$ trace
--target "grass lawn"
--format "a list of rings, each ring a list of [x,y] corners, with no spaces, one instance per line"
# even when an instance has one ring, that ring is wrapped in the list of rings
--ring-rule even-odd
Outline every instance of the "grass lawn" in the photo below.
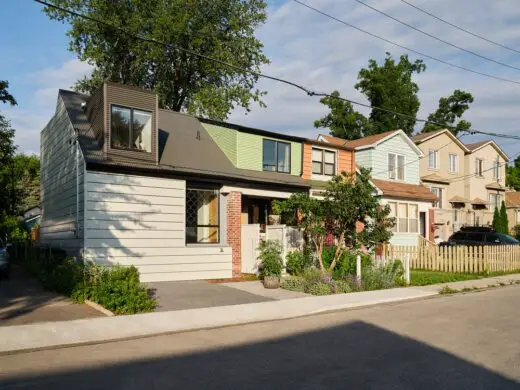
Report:
[[[446,272],[435,271],[421,270],[411,270],[410,273],[411,285],[416,286],[421,286],[433,284],[453,282],[480,279],[488,276],[489,275],[477,274],[458,273]]]

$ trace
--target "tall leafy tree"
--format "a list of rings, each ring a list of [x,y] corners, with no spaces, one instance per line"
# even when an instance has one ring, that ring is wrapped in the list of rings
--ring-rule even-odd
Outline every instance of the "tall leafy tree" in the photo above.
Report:
[[[12,213],[15,206],[13,197],[14,191],[14,183],[12,173],[12,163],[16,148],[14,141],[15,130],[11,126],[10,121],[0,113],[0,199],[0,218],[1,220],[6,213]],[[16,99],[8,92],[9,82],[0,80],[0,101],[3,103],[7,103],[13,106],[17,104]]]
[[[401,55],[398,62],[388,53],[382,65],[378,64],[374,59],[369,60],[368,68],[361,69],[358,75],[358,82],[354,87],[365,94],[372,106],[376,106],[408,115],[407,117],[376,109],[371,109],[370,120],[374,134],[397,129],[401,129],[409,135],[413,132],[416,121],[415,117],[420,107],[420,102],[417,95],[419,88],[412,78],[413,75],[425,71],[426,67],[422,60],[410,61],[407,55]]]
[[[237,68],[259,71],[262,65],[268,63],[268,59],[263,53],[263,45],[255,36],[255,29],[266,21],[266,0],[48,0],[51,2],[91,17],[125,29],[133,34],[138,34],[169,44],[164,46],[140,40],[113,28],[48,7],[44,9],[51,19],[70,23],[71,27],[68,33],[70,40],[69,48],[82,60],[95,66],[91,76],[78,82],[74,88],[84,92],[91,92],[106,80],[149,88],[158,92],[160,107],[179,111],[183,110],[216,119],[225,119],[233,107],[240,106],[249,111],[252,101],[264,106],[262,99],[263,92],[254,87],[258,77]],[[180,51],[178,46],[229,63],[239,68],[230,67]]]
[[[506,208],[505,203],[503,200],[501,205],[500,212],[500,222],[501,232],[505,234],[509,234],[509,223]]]
[[[511,187],[517,191],[520,191],[520,156],[518,156],[514,161],[514,165],[512,166],[507,166],[506,169],[506,185],[510,187]]]
[[[471,127],[471,123],[461,118],[465,111],[469,109],[470,105],[474,100],[471,93],[457,89],[448,97],[444,97],[440,98],[437,110],[429,115],[427,119],[440,124],[426,123],[422,131],[423,132],[431,132],[440,129],[449,128],[455,136],[461,131],[469,130]]]
[[[362,114],[356,111],[351,103],[343,100],[339,99],[340,95],[339,91],[333,91],[330,97],[323,98],[319,101],[330,109],[329,113],[320,119],[314,122],[315,128],[328,128],[331,135],[348,140],[358,139],[370,134],[370,125],[368,119]]]

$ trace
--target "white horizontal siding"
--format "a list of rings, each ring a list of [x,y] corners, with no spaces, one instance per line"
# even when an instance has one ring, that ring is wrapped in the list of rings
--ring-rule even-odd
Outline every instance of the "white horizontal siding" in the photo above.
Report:
[[[135,265],[140,272],[142,281],[156,281],[206,279],[230,277],[232,273],[231,248],[224,246],[205,245],[185,246],[185,181],[180,180],[94,172],[86,172],[86,207],[85,224],[86,232],[84,258],[103,264]]]
[[[74,139],[75,133],[64,106],[63,102],[59,98],[56,112],[47,125],[42,131],[40,143],[41,147],[40,155],[41,163],[41,202],[42,212],[40,236],[40,242],[43,246],[64,249],[71,255],[78,255],[83,246],[83,220],[84,204],[83,195],[84,173],[84,161],[80,152],[78,167],[76,169],[76,152]],[[76,232],[76,220],[79,221],[78,232]],[[77,178],[79,182],[79,195],[77,189]],[[79,215],[75,214],[79,206]]]
[[[393,153],[405,156],[405,178],[404,182],[412,184],[420,184],[420,178],[419,167],[420,163],[419,159],[419,155],[415,149],[408,143],[404,135],[399,134],[379,144],[376,148],[372,149],[371,157],[373,168],[373,177],[377,179],[388,180],[388,154]],[[359,163],[357,156],[355,161]]]

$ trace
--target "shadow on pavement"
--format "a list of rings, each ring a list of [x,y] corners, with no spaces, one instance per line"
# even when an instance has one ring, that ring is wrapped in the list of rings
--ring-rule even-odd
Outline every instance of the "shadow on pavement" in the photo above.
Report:
[[[125,355],[120,358],[132,361],[108,365],[102,362],[96,367],[85,368],[81,370],[49,374],[41,373],[36,377],[21,376],[0,380],[0,388],[16,387],[46,389],[212,389],[404,389],[519,389],[520,384],[491,371],[425,344],[363,322],[352,322],[344,325],[263,342],[190,354],[149,359],[141,359]],[[70,349],[59,352],[73,354],[83,350]],[[147,339],[143,339],[141,351],[146,351]],[[112,346],[116,351],[118,343]]]

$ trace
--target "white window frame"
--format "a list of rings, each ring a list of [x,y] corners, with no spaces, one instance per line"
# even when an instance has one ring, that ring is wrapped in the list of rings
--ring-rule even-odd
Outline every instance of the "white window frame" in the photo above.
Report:
[[[458,172],[459,168],[459,158],[458,154],[449,153],[449,172],[454,173]],[[453,160],[453,164],[452,162]]]
[[[439,169],[439,164],[438,166],[439,161],[438,154],[438,150],[430,149],[429,148],[428,157],[428,168],[431,169]],[[432,155],[433,157],[433,167],[432,164]]]
[[[418,203],[410,203],[404,202],[392,201],[387,203],[389,206],[394,205],[395,215],[390,214],[390,218],[391,217],[395,218],[396,222],[395,226],[392,229],[393,232],[406,233],[418,234],[420,229],[419,223],[419,219],[420,212]],[[406,205],[407,214],[406,219],[407,221],[406,226],[406,230],[401,230],[400,227],[399,205]],[[410,231],[411,220],[415,220],[416,222],[417,231]],[[414,219],[411,216],[411,209],[415,206],[417,213]]]
[[[437,187],[431,186],[433,187],[430,187],[431,192],[439,198],[439,200],[433,202],[433,207],[436,208],[441,209],[443,205],[442,198],[443,188],[441,187]],[[438,193],[437,195],[437,191],[438,189]]]
[[[332,176],[336,175],[337,169],[337,155],[336,151],[327,149],[318,148],[312,147],[311,158],[311,171],[313,175],[326,176]],[[332,164],[325,161],[325,153],[331,153],[334,157],[334,161]],[[321,173],[314,172],[313,167],[313,163],[321,163]],[[325,173],[325,165],[333,165],[333,173],[329,174]],[[316,151],[321,153],[321,161],[314,159],[314,152]]]
[[[500,161],[498,156],[494,161],[493,164],[493,178],[499,180],[500,180]]]
[[[478,158],[476,158],[475,161],[475,175],[479,177],[483,177],[484,169],[484,159]]]
[[[406,175],[406,159],[405,155],[396,153],[388,153],[387,157],[388,179],[392,180],[401,181],[405,181]],[[394,160],[395,164],[393,169],[390,168],[390,156],[394,156]],[[399,163],[399,158],[402,158],[403,161],[401,165]],[[400,179],[399,174],[402,171],[402,176]]]
[[[490,192],[488,200],[489,199],[491,211],[495,211],[495,207],[499,209],[500,211],[501,206],[501,202],[502,202],[501,198],[501,194],[495,193],[491,193]],[[493,198],[497,199],[494,201],[491,199]]]

